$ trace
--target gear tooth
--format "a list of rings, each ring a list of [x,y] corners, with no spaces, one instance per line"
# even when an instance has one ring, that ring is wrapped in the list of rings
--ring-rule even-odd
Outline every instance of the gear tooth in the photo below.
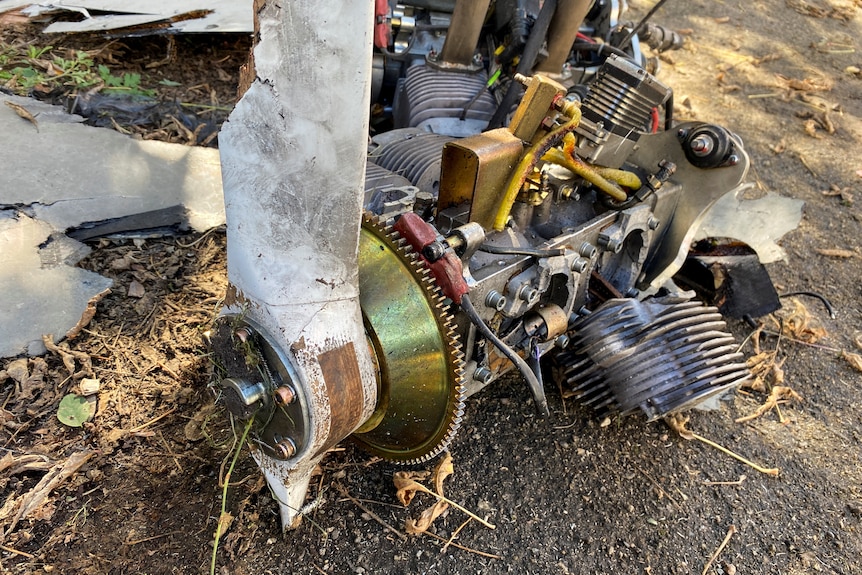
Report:
[[[465,359],[460,338],[456,330],[457,326],[451,313],[451,307],[437,284],[427,263],[393,227],[371,213],[363,216],[363,229],[385,245],[403,262],[412,277],[421,288],[424,298],[429,305],[436,325],[442,337],[442,344],[438,350],[446,356],[448,387],[448,396],[446,400],[445,414],[441,415],[439,425],[432,436],[427,436],[423,441],[405,452],[388,450],[386,445],[375,444],[365,436],[357,437],[370,451],[401,464],[412,465],[423,463],[437,456],[449,446],[460,427],[463,418],[466,394],[465,379]]]

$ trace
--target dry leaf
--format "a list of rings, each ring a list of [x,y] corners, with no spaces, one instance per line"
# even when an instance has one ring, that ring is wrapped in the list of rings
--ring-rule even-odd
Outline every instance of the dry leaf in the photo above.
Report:
[[[823,139],[817,132],[818,123],[813,119],[807,119],[804,124],[804,129],[806,134],[816,139]]]
[[[815,251],[818,254],[830,257],[845,258],[850,258],[856,255],[854,251],[845,249],[826,249],[816,248]]]
[[[132,280],[130,283],[127,294],[129,297],[142,298],[145,294],[145,288],[140,282],[136,280]]]
[[[682,438],[689,441],[695,439],[695,436],[693,432],[686,428],[686,426],[689,420],[689,416],[677,413],[665,418],[665,422]]]
[[[417,492],[428,492],[427,488],[417,482],[417,480],[422,480],[427,478],[431,474],[427,471],[399,471],[394,474],[393,479],[394,484],[397,490],[396,495],[397,499],[406,507],[411,503]]]
[[[17,115],[26,120],[32,123],[38,133],[38,124],[33,114],[29,112],[26,108],[18,104],[6,100],[5,104],[10,108],[15,111]]]
[[[776,407],[780,402],[794,399],[802,401],[802,397],[789,387],[776,385],[772,390],[765,403],[758,408],[753,414],[735,419],[735,423],[740,423],[752,420],[761,416]]]
[[[230,512],[222,512],[219,518],[215,535],[216,540],[217,539],[224,535],[227,531],[232,523],[234,518]]]
[[[842,352],[842,357],[856,370],[862,372],[862,358],[859,354],[843,351]]]
[[[443,481],[448,477],[454,473],[454,468],[451,454],[447,451],[436,467],[433,475],[436,494],[444,495],[443,488]]]
[[[821,191],[821,194],[826,197],[840,197],[843,203],[849,205],[853,205],[854,198],[850,187],[841,188],[834,184],[830,184],[830,190]]]
[[[784,152],[787,148],[786,139],[782,138],[780,141],[773,146],[770,147],[774,154],[780,154]]]
[[[796,298],[791,298],[783,308],[770,316],[776,328],[781,330],[782,334],[807,343],[814,343],[825,337],[828,333],[810,313],[804,305]]]
[[[426,532],[430,527],[434,520],[449,509],[449,504],[443,500],[438,500],[434,505],[426,509],[417,520],[409,518],[405,521],[405,531],[409,534],[420,534]]]

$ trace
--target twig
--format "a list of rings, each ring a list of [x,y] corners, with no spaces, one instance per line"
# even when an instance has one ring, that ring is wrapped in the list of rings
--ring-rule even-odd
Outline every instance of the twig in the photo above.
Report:
[[[441,554],[446,552],[446,549],[452,544],[454,540],[460,532],[473,518],[469,518],[463,522],[452,534],[449,539],[441,549]]]
[[[13,532],[20,520],[24,519],[34,510],[39,507],[53,490],[71,476],[91,458],[96,454],[92,450],[74,453],[63,462],[57,464],[42,478],[38,484],[15,503],[13,509],[18,508],[4,536],[8,535]]]
[[[773,331],[764,329],[762,332],[768,335],[779,337],[782,337],[786,340],[795,343],[807,346],[818,349],[835,353],[840,353],[842,350],[835,348],[818,344],[816,344],[793,338],[786,335],[782,335],[778,332]]]
[[[318,572],[323,574],[324,575],[328,575],[326,572],[314,563],[312,561],[312,565]]]
[[[35,556],[26,552],[21,551],[7,546],[0,543],[0,549],[16,555],[22,556],[31,559],[35,558]]]
[[[202,235],[197,239],[188,244],[184,244],[177,240],[176,239],[176,243],[179,247],[184,248],[190,248],[195,246],[204,240],[208,237],[215,231],[221,229],[221,226],[216,226],[208,230]]]
[[[396,535],[403,540],[407,540],[407,535],[396,529],[389,524],[355,498],[351,496],[343,485],[336,483],[335,486],[342,495],[353,503],[386,529]]]
[[[686,428],[685,426],[688,421],[688,417],[677,414],[671,416],[665,417],[666,424],[679,434],[679,436],[686,440],[690,440],[695,439],[717,449],[722,452],[764,474],[772,476],[778,476],[781,471],[777,468],[765,468],[706,438],[701,436]]]
[[[763,93],[759,94],[751,94],[746,97],[749,99],[761,99],[772,98],[781,96],[781,93]]]
[[[141,425],[135,427],[127,431],[129,434],[141,431],[175,412],[177,408],[175,407],[169,410],[163,414]]]
[[[169,445],[160,430],[158,434],[167,451],[173,459],[180,473],[184,471],[177,457],[173,453]]]
[[[642,474],[646,478],[663,494],[679,509],[681,509],[680,505],[660,484],[639,467],[635,466],[636,470]]]
[[[737,486],[741,485],[747,477],[745,475],[741,475],[739,479],[735,481],[703,481],[702,484],[706,486]]]
[[[469,548],[465,546],[452,542],[450,545],[459,549],[479,555],[485,557],[495,559],[501,559],[500,556],[484,552]],[[446,542],[446,539],[430,532],[426,531],[424,534],[434,538],[441,541]]]
[[[807,162],[805,158],[802,154],[798,154],[798,157],[800,161],[803,165],[811,174],[813,177],[818,178],[819,177],[817,173],[813,170]]]
[[[173,532],[164,533],[140,539],[125,542],[125,545],[133,546],[138,544],[143,543],[177,534],[183,533],[183,531],[171,531]]]
[[[732,536],[736,531],[735,525],[731,525],[723,541],[712,555],[702,571],[702,575],[706,575],[710,568],[721,552],[728,544]]]
[[[447,503],[466,514],[490,529],[496,529],[495,525],[492,524],[476,515],[467,509],[455,502],[435,492],[416,482],[415,483],[415,489],[433,496]]]
[[[765,468],[722,446],[691,431],[692,437],[710,446],[715,448],[724,453],[762,473],[770,476],[777,477],[781,471],[777,468]]]

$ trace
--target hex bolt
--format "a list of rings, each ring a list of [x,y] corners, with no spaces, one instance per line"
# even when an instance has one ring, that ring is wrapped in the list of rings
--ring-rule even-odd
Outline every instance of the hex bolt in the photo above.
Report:
[[[583,242],[579,248],[578,253],[582,256],[591,259],[595,258],[598,254],[597,248],[588,242]]]
[[[710,154],[714,149],[715,143],[712,138],[702,134],[696,137],[690,142],[689,146],[696,156],[704,157]]]
[[[570,339],[567,335],[563,334],[556,338],[554,343],[556,347],[560,349],[565,349],[570,344]]]
[[[472,376],[473,380],[477,381],[483,384],[489,384],[493,376],[492,372],[488,367],[484,366],[477,367]]]
[[[291,404],[296,400],[296,393],[293,387],[289,385],[284,385],[275,389],[273,393],[273,398],[276,404],[284,406]]]
[[[653,216],[650,216],[647,222],[647,225],[649,229],[653,230],[657,229],[660,225],[661,221]]]
[[[579,274],[585,271],[589,265],[589,260],[579,257],[574,259],[571,269],[574,272]]]
[[[634,288],[631,288],[626,291],[625,296],[629,298],[636,298],[639,294],[640,296],[640,291]]]
[[[485,305],[496,310],[497,311],[501,311],[505,306],[507,302],[506,297],[501,294],[495,290],[491,290],[487,295],[485,299]]]
[[[288,438],[284,438],[279,441],[275,446],[275,450],[279,457],[285,459],[289,459],[296,454],[296,447],[295,443],[292,439]]]

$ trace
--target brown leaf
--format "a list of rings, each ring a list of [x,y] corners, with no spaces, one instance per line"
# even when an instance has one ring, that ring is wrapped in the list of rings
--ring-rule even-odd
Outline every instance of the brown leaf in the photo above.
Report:
[[[771,150],[776,154],[780,154],[787,150],[787,146],[786,139],[782,138],[780,141],[773,146],[771,146]]]
[[[408,518],[405,522],[405,531],[410,534],[420,534],[426,532],[430,527],[434,520],[449,509],[449,504],[443,500],[438,500],[434,505],[424,510],[418,519]]]
[[[818,254],[830,257],[845,258],[850,258],[856,255],[854,251],[845,249],[832,249],[816,248],[815,251]]]
[[[677,413],[670,416],[664,419],[668,426],[676,432],[682,438],[689,441],[695,439],[693,432],[686,428],[686,426],[689,420],[689,416]]]
[[[793,399],[802,401],[802,397],[789,387],[776,385],[772,390],[765,403],[758,408],[754,413],[743,417],[737,418],[734,422],[740,423],[756,419],[774,408],[782,401],[787,401]]]
[[[443,488],[443,481],[448,477],[454,473],[454,468],[451,454],[447,451],[435,468],[433,474],[435,489],[436,493],[440,495],[444,495]]]
[[[862,358],[859,354],[843,351],[842,352],[842,357],[856,370],[862,372]]]
[[[783,308],[771,316],[773,322],[781,331],[785,335],[809,343],[814,343],[826,336],[828,333],[810,313],[804,305],[796,298],[791,298]]]
[[[219,518],[215,535],[216,538],[219,538],[226,533],[233,521],[234,517],[230,512],[222,512]]]
[[[817,132],[818,123],[813,119],[809,119],[805,121],[804,126],[805,133],[811,137],[817,139],[823,139]]]
[[[425,479],[431,474],[426,471],[399,471],[394,474],[393,479],[394,484],[397,490],[396,496],[401,503],[406,507],[411,503],[417,492],[428,492],[427,488],[417,482],[417,480]]]
[[[17,115],[26,120],[32,123],[38,133],[38,125],[37,121],[33,115],[24,107],[18,104],[6,100],[5,104],[10,108],[15,111]]]

